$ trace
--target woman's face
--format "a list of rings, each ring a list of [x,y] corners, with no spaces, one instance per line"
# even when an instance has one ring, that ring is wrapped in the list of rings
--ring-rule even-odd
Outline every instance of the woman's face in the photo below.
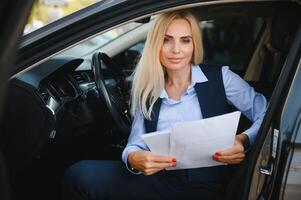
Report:
[[[165,66],[167,70],[178,70],[182,69],[186,67],[190,67],[193,52],[194,48],[193,44],[191,28],[189,22],[184,19],[174,19],[169,25],[165,34],[164,39],[163,45],[160,52],[160,60],[162,65]]]

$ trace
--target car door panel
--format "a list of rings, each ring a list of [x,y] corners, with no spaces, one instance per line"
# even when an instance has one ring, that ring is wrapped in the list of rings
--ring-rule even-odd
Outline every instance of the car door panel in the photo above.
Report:
[[[285,149],[287,156],[287,162],[283,164],[284,171],[284,175],[281,182],[280,192],[280,196],[296,198],[300,195],[301,183],[300,179],[299,182],[294,176],[300,177],[300,171],[298,171],[298,163],[301,163],[300,155],[300,146],[301,124],[301,99],[300,95],[301,87],[301,59],[299,63],[298,69],[295,76],[284,107],[280,125],[280,130],[283,134],[283,141],[285,141]],[[296,167],[296,169],[293,168]],[[279,182],[280,185],[280,179]]]
[[[280,128],[279,137],[275,136],[278,131],[270,131],[279,129],[279,123],[282,123],[281,110],[283,106],[294,75],[297,67],[300,54],[300,41],[301,27],[300,25],[294,41],[287,58],[278,82],[273,93],[269,107],[267,111],[266,117],[263,123],[260,136],[258,137],[257,144],[255,143],[258,154],[253,158],[256,158],[256,162],[260,162],[261,159],[269,157],[270,166],[273,165],[273,170],[270,175],[265,175],[264,183],[260,194],[262,198],[278,199],[280,194],[279,193],[284,174],[286,163],[288,159],[288,155],[290,146],[288,142],[292,136],[292,130]],[[254,179],[250,183],[251,188],[249,192],[249,199],[255,199],[259,197],[251,195],[257,192],[253,189],[258,188],[259,183]],[[258,165],[254,165],[253,170],[254,174],[261,173]],[[291,118],[297,115],[288,114],[291,115],[287,121],[292,122],[297,121]],[[277,151],[276,157],[273,159],[273,151]],[[273,149],[273,143],[277,144],[277,149]],[[279,141],[273,141],[273,138],[277,138]],[[266,152],[261,150],[266,149]]]

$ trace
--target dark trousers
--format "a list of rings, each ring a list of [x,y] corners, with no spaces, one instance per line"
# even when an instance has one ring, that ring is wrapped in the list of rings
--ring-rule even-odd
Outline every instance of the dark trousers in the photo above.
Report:
[[[164,199],[169,200],[184,199],[190,200],[194,199],[203,200],[213,200],[222,199],[224,192],[224,188],[222,184],[215,182],[191,182],[187,177],[185,170],[166,171],[162,171],[150,176],[138,175],[133,174],[127,170],[124,164],[120,161],[89,160],[85,161],[82,161],[73,165],[67,170],[63,179],[63,200],[72,200],[87,199],[91,200],[108,199],[116,200],[114,199],[135,200],[137,199],[150,200]]]

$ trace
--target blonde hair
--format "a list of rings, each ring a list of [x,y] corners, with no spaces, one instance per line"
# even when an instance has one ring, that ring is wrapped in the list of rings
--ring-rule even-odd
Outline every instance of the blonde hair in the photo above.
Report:
[[[133,80],[131,102],[131,112],[133,116],[138,108],[142,113],[145,119],[151,119],[151,112],[154,104],[159,97],[161,92],[164,87],[165,83],[164,67],[162,65],[160,61],[160,51],[163,45],[164,37],[168,27],[171,22],[175,19],[184,19],[188,21],[190,25],[192,33],[192,37],[194,49],[191,62],[194,64],[200,64],[203,58],[203,47],[202,40],[201,31],[198,24],[198,20],[194,17],[192,13],[188,11],[172,11],[160,15],[155,19],[147,36],[144,49],[141,57],[133,75]]]

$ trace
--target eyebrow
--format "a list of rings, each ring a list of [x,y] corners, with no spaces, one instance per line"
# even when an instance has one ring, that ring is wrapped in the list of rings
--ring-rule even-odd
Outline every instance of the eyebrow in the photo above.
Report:
[[[173,38],[173,36],[166,34],[165,33],[165,37],[169,38]],[[187,36],[183,36],[180,38],[192,38],[192,36],[188,35]]]

